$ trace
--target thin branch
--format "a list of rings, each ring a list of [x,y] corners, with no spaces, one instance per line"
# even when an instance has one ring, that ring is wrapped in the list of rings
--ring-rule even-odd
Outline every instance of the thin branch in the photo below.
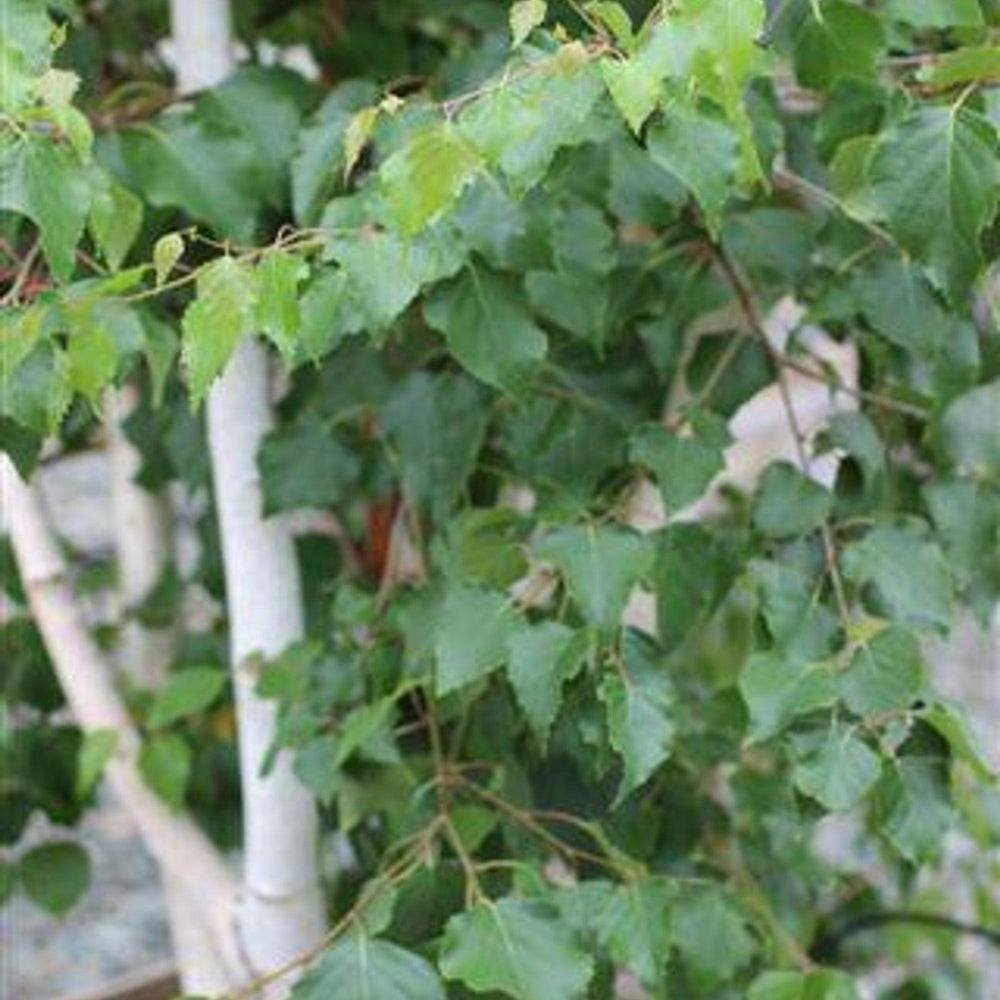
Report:
[[[940,929],[962,935],[979,938],[1000,949],[1000,930],[951,918],[943,915],[911,911],[890,911],[866,914],[849,921],[835,931],[819,939],[810,951],[818,957],[836,956],[842,943],[848,938],[864,931],[891,924],[908,924]]]

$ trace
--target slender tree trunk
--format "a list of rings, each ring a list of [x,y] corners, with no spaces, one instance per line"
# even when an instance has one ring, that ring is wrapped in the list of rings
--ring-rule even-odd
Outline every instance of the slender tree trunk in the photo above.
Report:
[[[150,493],[136,482],[143,458],[124,433],[123,425],[138,403],[138,388],[132,383],[105,393],[105,424],[110,475],[114,533],[120,592],[126,610],[134,607],[146,598],[169,564],[173,553],[173,520],[167,496]],[[197,901],[190,897],[174,873],[159,867],[172,943],[181,988],[188,995],[222,994],[236,984],[227,969]],[[176,649],[177,627],[149,628],[136,620],[125,621],[119,651],[119,668],[136,688],[156,689],[163,685]]]
[[[117,734],[117,748],[105,771],[114,792],[133,818],[151,854],[198,913],[224,969],[227,983],[240,982],[248,975],[234,926],[238,885],[223,858],[200,829],[187,818],[173,812],[149,789],[136,768],[140,740],[127,710],[114,687],[111,666],[96,645],[80,613],[78,602],[71,588],[62,554],[47,524],[37,492],[23,482],[6,455],[0,456],[0,496],[28,602],[70,707],[80,727],[86,731],[109,729]]]
[[[266,778],[260,770],[275,735],[275,707],[255,694],[257,656],[275,655],[304,634],[299,573],[291,535],[279,520],[264,520],[256,458],[262,438],[272,425],[266,352],[258,342],[243,343],[208,396],[209,441],[225,571],[233,680],[236,700],[244,816],[245,866],[239,928],[245,953],[255,971],[266,972],[315,946],[322,937],[324,923],[317,854],[318,828],[314,799],[293,776],[287,756],[282,753]],[[179,88],[184,93],[214,85],[232,71],[228,0],[171,0]]]

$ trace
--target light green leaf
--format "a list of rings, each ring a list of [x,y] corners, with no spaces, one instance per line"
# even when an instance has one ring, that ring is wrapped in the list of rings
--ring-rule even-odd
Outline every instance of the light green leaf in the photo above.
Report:
[[[187,716],[203,711],[215,702],[225,688],[227,677],[225,671],[212,667],[188,667],[172,675],[166,685],[157,695],[150,710],[147,722],[151,729],[162,728]]]
[[[881,524],[872,529],[867,536],[849,546],[843,554],[842,565],[847,578],[858,585],[873,584],[886,613],[901,624],[922,628],[948,629],[952,615],[952,584],[946,563],[936,543],[929,539],[925,523],[912,519],[898,524]]]
[[[476,152],[449,123],[433,126],[408,139],[406,143],[383,164],[380,175],[386,199],[403,233],[407,235],[415,235],[454,203],[480,170],[481,161]]]
[[[739,164],[739,136],[723,118],[702,111],[688,103],[674,102],[666,110],[662,121],[650,128],[647,140],[649,153],[654,162],[671,173],[689,189],[701,207],[711,231],[717,234],[720,226],[722,209],[734,190]]]
[[[22,889],[33,902],[53,914],[60,915],[69,910],[85,893],[91,881],[91,865],[89,856],[85,849],[75,842],[63,841],[44,844],[29,850],[19,861],[19,878]]]
[[[655,644],[639,633],[628,631],[623,638],[621,671],[606,673],[597,692],[605,706],[610,742],[623,759],[623,775],[614,803],[616,807],[628,795],[645,782],[670,755],[675,729],[673,713],[675,696],[673,683],[660,651]]]
[[[535,625],[525,624],[507,638],[507,673],[516,695],[539,742],[545,746],[551,726],[560,707],[563,685],[576,674],[582,665],[586,644],[586,636],[556,621],[546,621]]]
[[[254,332],[256,297],[257,291],[253,273],[247,266],[228,256],[223,256],[206,265],[199,273],[197,279],[197,297],[186,309],[182,322],[183,339],[181,352],[193,404],[197,405],[203,398],[212,382],[223,370],[240,341]]]
[[[478,267],[465,273],[455,282],[435,292],[424,305],[424,312],[428,324],[443,333],[453,354],[476,377],[513,395],[522,394],[537,367],[545,357],[548,343],[543,332],[532,320],[514,282]]]
[[[878,779],[881,771],[880,757],[858,737],[853,727],[838,725],[831,728],[818,747],[795,767],[794,780],[797,787],[805,794],[815,799],[830,811],[844,811],[855,806]]]
[[[891,626],[861,645],[853,656],[849,670],[842,677],[842,695],[847,706],[855,713],[862,716],[906,709],[920,695],[926,682],[925,669],[918,640],[911,632]]]
[[[471,104],[460,116],[458,128],[488,164],[498,167],[506,177],[516,195],[521,195],[541,181],[558,150],[606,136],[608,124],[593,112],[605,87],[599,71],[590,61],[581,45],[571,45],[533,65],[535,71],[507,83]]]
[[[462,266],[465,251],[451,233],[430,231],[406,243],[397,235],[387,232],[375,232],[365,228],[352,235],[340,236],[330,242],[330,255],[341,264],[349,283],[349,295],[356,303],[362,319],[362,325],[374,333],[381,333],[394,321],[417,295],[423,286],[453,275]]]
[[[957,299],[964,296],[984,265],[980,237],[996,213],[1000,184],[1000,162],[996,129],[985,119],[965,106],[927,106],[917,109],[880,137],[867,165],[872,204],[900,246],[926,265],[935,281]]]
[[[140,230],[143,216],[142,202],[130,191],[112,179],[109,175],[99,172],[100,181],[95,183],[89,211],[88,226],[109,267],[114,271],[120,267]]]
[[[65,310],[70,327],[66,356],[68,363],[67,371],[69,386],[93,403],[97,404],[105,387],[110,383],[118,367],[119,355],[119,346],[110,328],[89,304],[79,308]]]
[[[91,186],[87,171],[75,153],[66,145],[55,142],[47,136],[33,134],[22,139],[8,129],[0,138],[0,208],[23,214],[32,220],[40,231],[42,248],[52,272],[61,280],[67,280],[74,270],[76,245],[83,231],[91,199]]]
[[[650,548],[642,536],[615,526],[597,527],[590,525],[560,529],[547,536],[537,547],[537,553],[541,558],[551,560],[562,574],[571,594],[589,623],[608,632],[616,627],[633,587],[648,571],[651,558]]]
[[[318,360],[337,348],[347,336],[361,332],[365,325],[365,318],[359,305],[353,296],[348,275],[344,270],[320,269],[314,275],[299,303],[300,323],[298,342],[302,354],[313,360]]]
[[[808,973],[789,971],[767,971],[753,981],[746,1000],[861,1000],[853,981],[849,975],[835,970],[824,969]]]
[[[77,755],[76,794],[81,798],[88,796],[97,783],[106,765],[113,756],[119,741],[118,731],[111,729],[96,729],[85,732]]]
[[[778,653],[769,652],[754,654],[742,669],[738,685],[750,716],[750,724],[747,737],[751,742],[759,742],[770,738],[783,730],[794,718],[831,705],[836,701],[838,692],[836,678],[828,665],[823,663],[808,664]]]
[[[474,991],[498,991],[517,1000],[581,1000],[593,973],[593,962],[590,956],[576,946],[565,926],[556,920],[555,912],[539,901],[505,898],[495,902],[483,901],[470,910],[452,917],[446,926],[439,965],[445,978],[460,981]]]
[[[294,361],[301,320],[298,297],[298,285],[308,276],[308,267],[301,258],[286,251],[279,250],[264,256],[257,269],[258,278],[257,319],[260,332],[272,341],[288,365]]]
[[[833,497],[825,487],[806,476],[794,465],[783,461],[770,464],[761,477],[754,499],[753,522],[758,531],[769,537],[784,538],[807,534],[822,525],[832,511]]]
[[[156,286],[160,286],[166,281],[183,254],[185,249],[183,236],[179,233],[171,232],[157,239],[153,249],[153,260]]]
[[[519,618],[508,597],[500,592],[458,585],[448,592],[437,626],[434,645],[437,666],[436,689],[440,696],[483,676],[501,665],[507,658],[507,643],[519,630]]]
[[[325,952],[291,989],[290,1000],[330,1000],[334,995],[339,1000],[445,1000],[445,990],[435,970],[426,959],[389,942],[371,939],[364,932],[356,932],[345,936]]]
[[[547,3],[543,0],[518,0],[512,3],[509,14],[509,21],[512,39],[512,47],[517,48],[533,30],[544,22],[547,12]]]
[[[690,968],[696,981],[707,987],[717,986],[728,981],[751,960],[756,949],[744,917],[729,902],[718,888],[712,887],[696,891],[675,903],[674,918],[674,940],[686,965]]]
[[[183,738],[174,733],[159,733],[144,742],[138,756],[138,767],[145,781],[158,795],[174,809],[181,809],[191,773],[192,751]]]

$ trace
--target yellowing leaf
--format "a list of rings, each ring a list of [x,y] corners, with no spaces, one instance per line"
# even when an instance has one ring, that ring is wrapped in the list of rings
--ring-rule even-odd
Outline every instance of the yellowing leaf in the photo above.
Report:
[[[512,46],[516,48],[525,40],[532,30],[544,22],[547,11],[547,4],[542,0],[519,0],[511,6],[509,20],[512,38]]]
[[[153,260],[156,285],[162,285],[166,280],[183,254],[184,250],[184,239],[179,233],[173,232],[160,237],[154,246],[153,253]]]

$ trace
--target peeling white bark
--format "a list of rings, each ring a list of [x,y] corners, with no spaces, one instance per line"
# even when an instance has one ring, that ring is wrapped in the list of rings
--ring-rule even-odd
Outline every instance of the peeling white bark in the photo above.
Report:
[[[147,786],[136,768],[140,741],[126,708],[113,686],[111,668],[88,631],[69,583],[65,562],[44,516],[38,494],[21,479],[6,455],[0,457],[0,499],[30,607],[74,717],[83,730],[112,729],[118,734],[117,748],[105,772],[115,794],[132,816],[152,856],[194,906],[211,936],[229,984],[246,979],[247,971],[234,927],[238,885],[224,860],[202,831],[189,819],[171,811]]]
[[[318,864],[318,823],[314,800],[293,775],[288,757],[282,753],[267,778],[261,776],[261,766],[275,736],[275,707],[255,694],[254,657],[275,655],[304,634],[299,573],[291,535],[281,521],[264,519],[256,457],[262,438],[272,425],[266,352],[258,342],[246,342],[238,349],[208,397],[209,442],[226,580],[231,660],[236,704],[244,822],[244,871],[238,928],[245,953],[255,973],[266,973],[318,944],[325,928]],[[228,0],[170,0],[178,88],[183,94],[216,85],[234,70]]]

